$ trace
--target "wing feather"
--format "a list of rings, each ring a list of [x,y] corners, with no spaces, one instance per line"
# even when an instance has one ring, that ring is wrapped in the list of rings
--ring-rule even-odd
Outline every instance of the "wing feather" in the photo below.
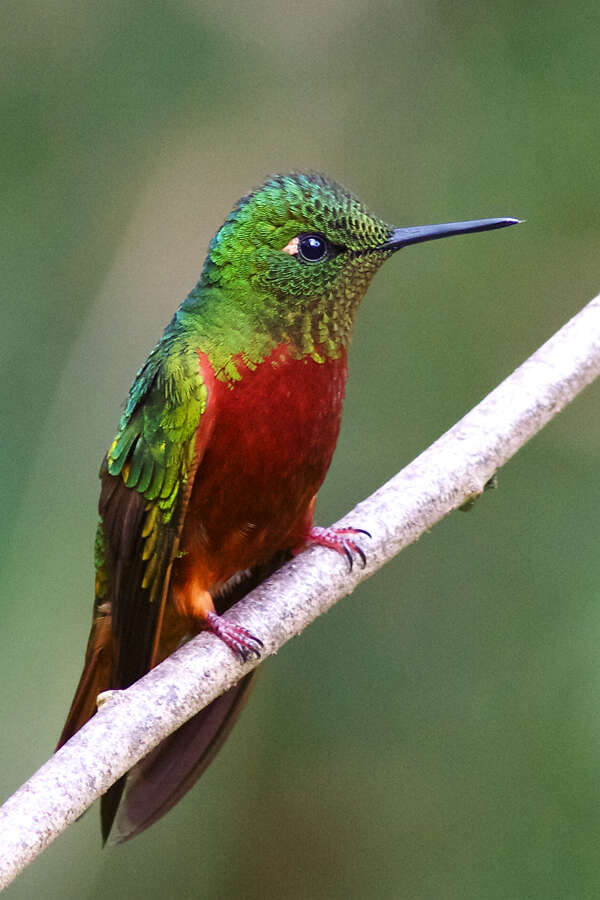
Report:
[[[168,589],[173,559],[177,556],[179,540],[195,472],[211,432],[213,420],[206,383],[195,350],[180,344],[167,333],[136,377],[117,434],[101,467],[100,521],[96,541],[96,591],[93,620],[84,669],[59,745],[65,742],[93,713],[98,691],[128,687],[153,665]]]
[[[115,589],[112,597],[113,627],[115,638],[114,687],[126,687],[151,667],[169,584],[172,563],[177,554],[180,536],[193,479],[212,426],[208,392],[196,352],[186,347],[159,345],[137,377],[117,435],[107,456],[103,482],[117,480],[119,488],[107,487],[106,503],[103,488],[100,505],[112,568],[115,574]]]

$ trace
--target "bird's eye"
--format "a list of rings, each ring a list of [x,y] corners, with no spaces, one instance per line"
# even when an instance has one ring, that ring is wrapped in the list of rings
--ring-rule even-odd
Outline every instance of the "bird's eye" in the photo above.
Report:
[[[298,235],[298,254],[304,261],[311,262],[317,262],[321,261],[327,257],[329,250],[329,245],[327,240],[322,235],[314,233],[308,233]]]

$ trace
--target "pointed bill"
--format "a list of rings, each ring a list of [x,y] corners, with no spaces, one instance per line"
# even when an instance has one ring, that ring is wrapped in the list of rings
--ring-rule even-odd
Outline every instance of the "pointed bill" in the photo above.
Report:
[[[466,234],[506,227],[512,225],[522,223],[520,219],[504,217],[505,218],[494,218],[430,225],[399,228],[393,230],[388,241],[379,248],[386,251],[390,250],[394,251],[408,245],[455,235]]]

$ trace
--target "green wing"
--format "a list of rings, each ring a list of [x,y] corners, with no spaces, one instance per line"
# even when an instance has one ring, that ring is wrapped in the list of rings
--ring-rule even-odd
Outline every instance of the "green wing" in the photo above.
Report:
[[[101,469],[100,525],[97,543],[97,606],[110,602],[114,640],[113,657],[113,687],[125,687],[149,669],[158,635],[173,559],[177,556],[179,540],[195,472],[208,437],[212,417],[208,413],[208,393],[195,350],[162,340],[136,377],[116,436]]]

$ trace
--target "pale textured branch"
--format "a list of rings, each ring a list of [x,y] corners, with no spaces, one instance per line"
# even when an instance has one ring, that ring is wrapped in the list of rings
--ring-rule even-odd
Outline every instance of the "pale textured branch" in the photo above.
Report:
[[[448,513],[481,491],[493,473],[600,373],[600,297],[596,298],[474,409],[411,464],[352,511],[342,522],[370,530],[367,567],[349,572],[345,560],[333,552],[313,547],[285,566],[227,614],[231,620],[242,623],[265,641],[265,656],[275,653],[282,645]],[[0,808],[0,888],[4,886],[115,781],[169,733],[241,678],[256,662],[243,664],[214,636],[202,633],[128,690],[117,694],[97,715]]]

